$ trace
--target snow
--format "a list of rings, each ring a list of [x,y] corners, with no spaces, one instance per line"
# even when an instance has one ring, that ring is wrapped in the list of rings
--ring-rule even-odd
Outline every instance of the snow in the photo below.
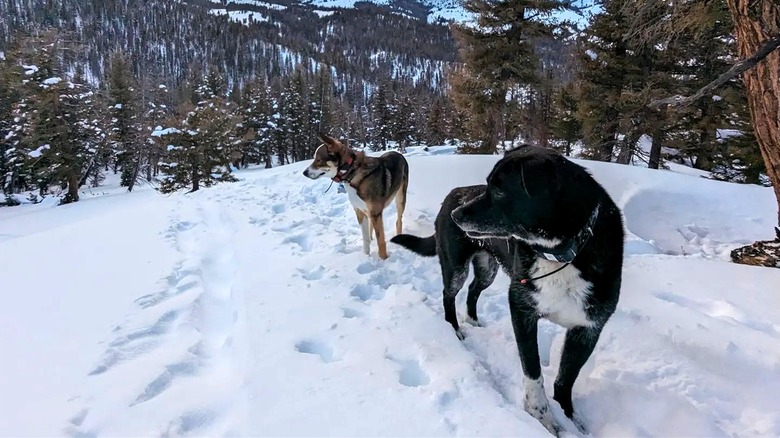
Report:
[[[467,338],[461,343],[443,318],[438,260],[419,257],[388,243],[389,259],[362,254],[360,232],[346,195],[327,189],[329,181],[311,181],[300,174],[310,161],[290,165],[236,172],[240,180],[187,194],[163,196],[143,185],[128,194],[117,186],[67,206],[55,207],[53,202],[0,209],[0,275],[5,293],[0,312],[0,349],[7,360],[0,361],[0,436],[162,436],[548,436],[547,431],[522,410],[522,377],[505,296],[508,279],[502,272],[482,296],[478,308],[485,327],[462,326]],[[751,240],[772,238],[776,205],[770,188],[713,181],[692,175],[580,160],[623,208],[628,236],[621,302],[574,387],[574,407],[593,436],[778,436],[780,432],[780,304],[775,285],[780,284],[780,270],[728,263],[728,250]],[[404,231],[427,236],[443,198],[452,187],[482,183],[499,156],[453,156],[453,147],[408,148],[411,179]],[[543,321],[538,335],[546,390],[551,397],[564,335],[562,328]],[[391,204],[384,215],[388,238],[394,235],[395,206]],[[466,290],[458,296],[458,313],[464,318]],[[574,431],[555,403],[553,413]]]
[[[229,20],[238,23],[248,25],[253,22],[266,22],[270,20],[267,17],[256,11],[228,11],[225,9],[211,9],[209,13],[219,16],[227,16]]]
[[[160,137],[166,135],[174,134],[176,133],[180,133],[181,131],[176,128],[166,128],[164,129],[158,126],[155,129],[150,135],[153,137]]]
[[[43,82],[44,85],[55,85],[61,82],[62,80],[61,78],[57,77],[53,77],[45,80]]]
[[[33,65],[25,65],[21,66],[25,69],[25,75],[29,76],[39,71],[39,69],[37,66]]]
[[[38,158],[42,156],[44,150],[50,149],[50,144],[46,144],[41,146],[34,150],[28,152],[27,155],[32,158]]]

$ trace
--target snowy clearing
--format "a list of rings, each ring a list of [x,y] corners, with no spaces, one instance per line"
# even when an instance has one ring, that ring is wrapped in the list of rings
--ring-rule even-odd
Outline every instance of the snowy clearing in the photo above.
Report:
[[[60,208],[50,203],[0,209],[0,267],[5,303],[0,309],[0,376],[0,436],[550,436],[522,407],[522,377],[506,301],[508,278],[502,273],[481,298],[478,309],[485,328],[463,325],[467,340],[460,342],[442,316],[440,272],[436,258],[422,258],[389,243],[387,261],[362,255],[360,231],[346,196],[324,182],[307,180],[301,173],[310,162],[237,172],[241,181],[187,194],[161,196],[146,186],[126,195],[118,187]],[[770,238],[775,214],[771,188],[723,183],[675,172],[579,161],[589,168],[624,211],[628,235],[621,303],[574,387],[574,407],[593,436],[780,436],[780,270],[736,265],[727,261],[729,250],[751,240]],[[499,156],[452,156],[452,148],[409,149],[410,185],[404,231],[427,236],[442,199],[452,187],[482,183]],[[542,321],[538,337],[547,391],[551,396],[564,333],[561,327]],[[392,204],[385,212],[388,239],[394,235],[391,225],[395,212]],[[459,315],[465,316],[465,291],[458,296]]]

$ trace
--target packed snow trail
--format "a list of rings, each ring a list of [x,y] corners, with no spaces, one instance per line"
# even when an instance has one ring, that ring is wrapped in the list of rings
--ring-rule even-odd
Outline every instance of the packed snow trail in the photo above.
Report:
[[[218,203],[198,199],[179,200],[171,213],[169,225],[162,236],[177,249],[179,260],[167,277],[162,290],[140,296],[134,301],[140,310],[112,330],[112,336],[100,361],[88,374],[91,396],[84,401],[65,429],[74,436],[134,435],[235,434],[244,431],[234,428],[244,423],[246,397],[243,392],[245,342],[243,294],[236,280],[232,225]],[[102,398],[105,388],[111,388],[113,394]],[[124,388],[116,388],[113,382],[121,382]]]
[[[523,378],[507,308],[508,279],[502,272],[480,298],[478,309],[483,328],[463,324],[466,340],[459,341],[443,317],[438,259],[420,257],[389,243],[386,261],[362,253],[360,230],[346,195],[301,175],[305,162],[273,169],[239,171],[240,182],[168,197],[134,194],[145,202],[127,207],[110,199],[90,199],[89,212],[108,210],[99,217],[83,219],[68,208],[0,218],[2,232],[15,236],[0,242],[0,265],[13,268],[16,290],[32,290],[38,295],[15,294],[0,319],[16,337],[2,336],[2,350],[35,364],[26,368],[1,361],[4,420],[0,420],[0,435],[144,436],[549,436],[548,432],[522,409]],[[574,387],[574,409],[593,436],[780,436],[780,301],[772,284],[780,284],[780,271],[729,264],[727,252],[744,240],[764,238],[774,219],[770,190],[753,186],[719,183],[692,176],[585,161],[624,210],[628,237],[621,302]],[[414,149],[410,154],[410,185],[404,232],[428,236],[442,199],[452,187],[482,183],[498,157],[428,156]],[[538,337],[546,387],[551,396],[565,330],[542,320]],[[67,317],[58,317],[57,309],[32,303],[55,301],[63,292],[35,275],[32,264],[43,251],[58,257],[57,277],[68,293]],[[61,243],[103,256],[90,262],[62,256]],[[555,403],[554,412],[572,435],[579,434]],[[66,225],[40,218],[42,214],[66,216]],[[458,297],[459,316],[465,316],[465,290]],[[23,343],[34,333],[43,343]],[[55,366],[60,370],[54,378],[44,374]],[[394,218],[395,206],[389,206],[384,217]],[[85,278],[83,263],[96,273]],[[42,377],[28,376],[30,367]]]

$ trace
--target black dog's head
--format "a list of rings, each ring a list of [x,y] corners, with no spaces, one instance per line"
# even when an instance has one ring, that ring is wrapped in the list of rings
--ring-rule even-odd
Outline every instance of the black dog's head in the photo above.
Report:
[[[453,210],[451,216],[455,223],[472,238],[516,238],[530,244],[553,247],[561,242],[557,232],[549,226],[561,220],[560,202],[566,202],[563,198],[563,188],[561,174],[565,172],[568,165],[575,165],[556,152],[548,149],[524,145],[524,146],[507,153],[495,166],[487,178],[487,188],[484,194]]]

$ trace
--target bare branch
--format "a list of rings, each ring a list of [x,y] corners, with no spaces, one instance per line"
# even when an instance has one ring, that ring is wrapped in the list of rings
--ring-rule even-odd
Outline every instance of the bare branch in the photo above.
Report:
[[[750,57],[736,63],[732,67],[717,78],[700,89],[693,95],[686,97],[678,95],[654,101],[647,105],[649,108],[656,109],[663,106],[668,105],[672,108],[680,108],[688,106],[692,104],[701,98],[711,93],[717,88],[737,76],[752,68],[774,51],[780,47],[780,34],[779,34],[767,40],[761,48],[754,54]]]

